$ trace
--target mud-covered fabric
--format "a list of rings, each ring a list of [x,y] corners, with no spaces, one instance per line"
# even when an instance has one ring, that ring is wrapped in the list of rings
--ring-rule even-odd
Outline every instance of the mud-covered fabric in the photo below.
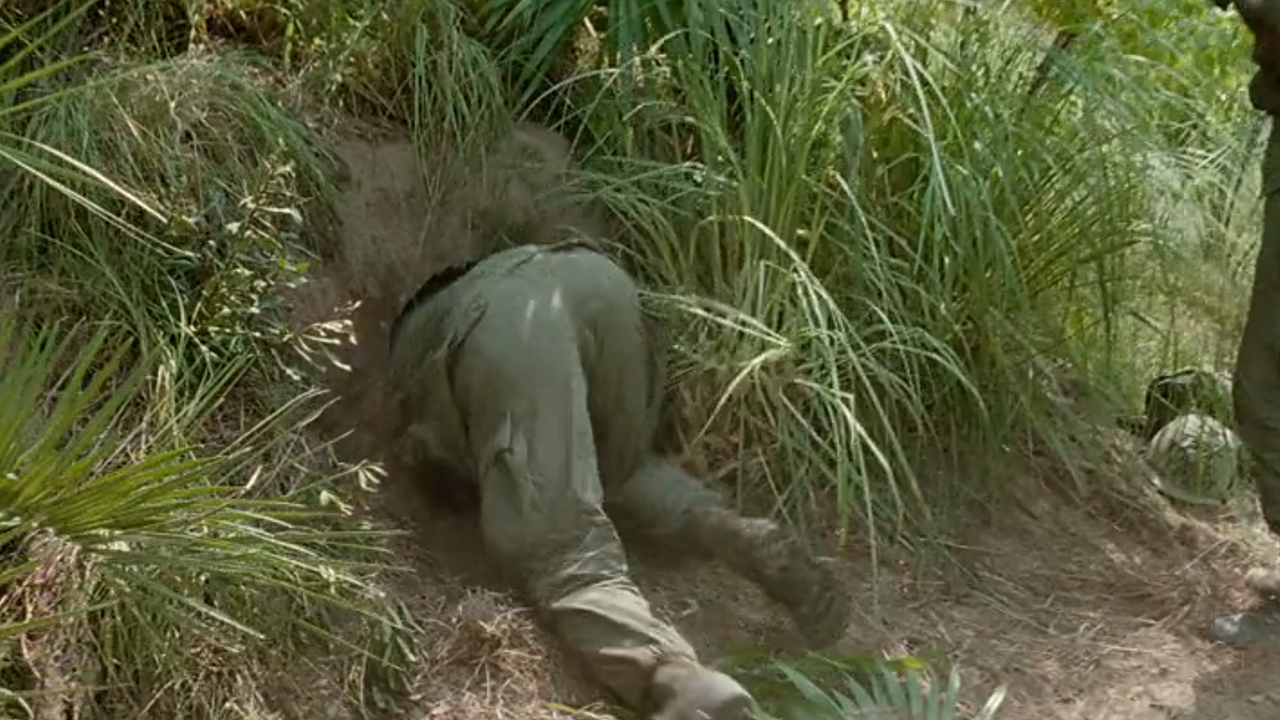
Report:
[[[1233,394],[1237,431],[1249,452],[1250,468],[1255,478],[1266,520],[1273,532],[1280,533],[1280,135],[1273,124],[1263,164],[1264,220],[1261,243],[1255,264],[1255,274],[1244,332],[1238,351],[1234,376]]]
[[[477,478],[481,487],[481,519],[487,550],[522,585],[561,636],[585,658],[592,672],[630,706],[644,705],[654,669],[665,660],[696,660],[693,650],[674,628],[656,618],[628,575],[628,563],[615,529],[602,508],[607,494],[634,508],[636,515],[658,520],[688,516],[691,507],[718,502],[718,495],[679,474],[638,472],[645,460],[658,412],[657,362],[648,341],[635,285],[617,265],[585,244],[572,243],[546,247],[519,247],[490,256],[406,316],[391,355],[392,374],[413,421],[409,430],[418,453]],[[624,491],[632,475],[640,480]]]
[[[402,392],[402,410],[411,420],[406,434],[418,467],[478,479],[484,540],[491,555],[518,580],[566,641],[584,656],[595,675],[633,708],[654,700],[653,672],[669,662],[696,663],[693,651],[672,627],[656,619],[628,575],[628,564],[608,511],[625,513],[643,531],[676,543],[682,550],[712,556],[757,583],[769,597],[786,606],[809,643],[821,647],[841,639],[852,604],[829,559],[815,558],[770,519],[744,518],[726,506],[720,495],[653,450],[664,385],[664,349],[642,312],[637,288],[625,272],[591,245],[575,242],[549,246],[524,246],[500,252],[419,297],[420,302],[403,314],[391,352],[391,380]],[[691,698],[672,698],[675,708]]]

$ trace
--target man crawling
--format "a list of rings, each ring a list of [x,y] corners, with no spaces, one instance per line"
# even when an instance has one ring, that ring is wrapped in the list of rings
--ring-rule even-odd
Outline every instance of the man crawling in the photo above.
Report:
[[[841,638],[851,609],[848,593],[840,587],[827,559],[814,558],[772,521],[738,516],[710,489],[652,451],[665,375],[663,355],[648,333],[635,283],[617,264],[586,240],[542,246],[526,245],[498,252],[481,261],[436,274],[409,301],[391,329],[390,377],[404,414],[407,440],[419,468],[433,467],[474,481],[479,487],[481,522],[487,552],[516,580],[563,640],[584,659],[591,673],[629,707],[659,720],[746,719],[753,699],[735,680],[703,666],[677,629],[657,619],[629,575],[627,558],[605,507],[622,512],[646,530],[726,563],[788,609],[800,632],[816,647]]]

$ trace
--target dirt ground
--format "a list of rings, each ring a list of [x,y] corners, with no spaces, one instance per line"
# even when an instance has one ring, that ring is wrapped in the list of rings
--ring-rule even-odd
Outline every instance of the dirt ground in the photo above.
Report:
[[[1280,716],[1280,652],[1241,652],[1208,644],[1201,634],[1213,614],[1245,607],[1254,602],[1239,580],[1248,561],[1280,559],[1280,550],[1254,519],[1176,514],[1085,513],[1054,500],[1030,482],[1017,510],[999,512],[950,549],[964,568],[920,573],[907,557],[890,552],[875,572],[857,546],[841,559],[859,610],[837,650],[895,655],[934,652],[958,661],[972,699],[978,703],[1001,682],[1010,690],[999,717],[1012,720],[1274,720]],[[349,173],[342,211],[344,256],[326,265],[299,305],[302,318],[316,321],[346,300],[359,299],[352,370],[331,382],[342,398],[325,431],[357,430],[342,450],[354,457],[383,458],[390,472],[374,512],[385,524],[408,531],[397,558],[413,567],[389,589],[408,605],[429,633],[428,655],[413,718],[473,719],[558,717],[554,704],[578,707],[600,700],[600,694],[503,586],[484,558],[475,519],[431,509],[411,480],[398,471],[383,434],[387,412],[374,369],[382,358],[387,326],[405,296],[434,269],[476,246],[471,222],[458,218],[486,208],[448,208],[429,216],[416,153],[404,139],[367,132],[349,135],[340,148]],[[797,643],[783,616],[754,587],[720,567],[678,561],[634,547],[635,575],[660,614],[675,622],[709,661],[752,648],[786,652]],[[541,143],[554,167],[565,148]],[[534,203],[540,184],[522,189]]]

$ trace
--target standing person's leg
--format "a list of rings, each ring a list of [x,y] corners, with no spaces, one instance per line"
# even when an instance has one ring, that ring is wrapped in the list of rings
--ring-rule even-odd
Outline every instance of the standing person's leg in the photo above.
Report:
[[[1233,392],[1237,431],[1248,450],[1264,516],[1273,533],[1280,534],[1280,134],[1273,124],[1263,167],[1264,223],[1246,323],[1237,358]],[[1211,633],[1215,640],[1236,644],[1280,641],[1280,613],[1246,613],[1214,619]],[[1276,570],[1250,572],[1251,583],[1261,586],[1275,582]]]
[[[698,664],[694,651],[675,629],[653,617],[648,604],[628,576],[628,562],[614,529],[601,507],[602,494],[588,404],[589,387],[580,352],[580,337],[567,318],[563,294],[554,288],[544,292],[527,277],[503,277],[512,296],[504,299],[489,293],[485,316],[468,336],[457,356],[453,385],[456,402],[462,410],[481,482],[483,531],[488,550],[503,567],[515,574],[564,640],[580,654],[593,674],[631,708],[658,711],[658,717],[680,720],[703,718],[743,718],[751,698],[737,683]]]
[[[1264,515],[1273,532],[1280,534],[1280,133],[1273,124],[1264,161],[1264,225],[1257,259],[1249,309],[1236,363],[1233,394],[1239,435],[1249,448]]]
[[[1237,432],[1248,451],[1264,515],[1273,533],[1280,534],[1280,137],[1273,118],[1280,117],[1280,2],[1271,0],[1215,0],[1222,9],[1233,4],[1254,38],[1252,58],[1258,68],[1248,87],[1252,106],[1272,117],[1272,126],[1263,162],[1262,189],[1264,200],[1263,228],[1244,333],[1238,351],[1233,390]],[[1260,642],[1280,642],[1280,614],[1253,612],[1214,619],[1210,633],[1216,640],[1242,645]],[[1278,573],[1273,569],[1250,571],[1248,580],[1261,590],[1276,584]]]

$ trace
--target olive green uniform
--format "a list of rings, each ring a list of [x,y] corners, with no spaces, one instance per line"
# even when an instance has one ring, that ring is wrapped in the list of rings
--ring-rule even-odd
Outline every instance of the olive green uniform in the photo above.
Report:
[[[507,570],[513,573],[555,628],[587,661],[600,680],[630,705],[641,704],[656,663],[665,658],[694,659],[694,651],[673,627],[658,620],[630,578],[624,550],[603,508],[606,494],[631,503],[636,514],[678,517],[686,505],[717,502],[716,496],[679,473],[637,472],[655,462],[644,453],[658,415],[657,366],[646,343],[637,292],[630,278],[607,258],[576,244],[548,247],[519,247],[488,258],[405,318],[392,352],[393,382],[405,389],[415,422],[409,432],[427,454],[480,481],[482,527],[488,551]]]
[[[663,718],[693,717],[709,705],[735,712],[740,698],[726,691],[732,681],[697,670],[695,652],[673,627],[655,618],[628,574],[628,560],[604,506],[617,507],[648,532],[677,540],[688,550],[712,554],[760,585],[768,596],[787,605],[805,636],[821,645],[840,638],[850,609],[848,597],[824,560],[813,558],[771,521],[738,516],[711,490],[650,450],[660,411],[664,367],[641,310],[637,287],[622,269],[583,240],[548,246],[523,246],[500,252],[434,286],[429,283],[393,327],[390,378],[399,391],[415,464],[478,480],[484,540],[490,553],[518,581],[564,639],[585,658],[594,674],[630,706],[664,705]]]

